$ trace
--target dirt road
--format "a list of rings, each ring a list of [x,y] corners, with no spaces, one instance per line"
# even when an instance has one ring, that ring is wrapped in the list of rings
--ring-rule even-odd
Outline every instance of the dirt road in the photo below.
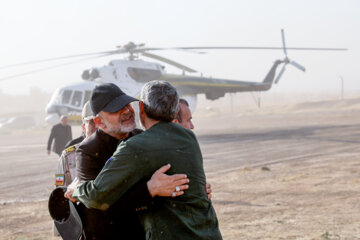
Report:
[[[360,165],[360,115],[359,100],[350,105],[327,103],[316,106],[298,105],[291,108],[265,110],[258,113],[239,113],[227,114],[216,112],[199,112],[194,115],[196,131],[203,153],[205,170],[209,181],[213,188],[213,202],[220,222],[220,226],[224,239],[360,239],[360,229],[358,225],[360,221],[359,205],[360,189],[359,185],[360,177],[358,169]],[[51,239],[51,220],[47,212],[47,198],[53,187],[53,174],[56,167],[56,157],[45,155],[45,144],[48,132],[46,128],[24,131],[17,131],[0,135],[0,220],[0,239]]]

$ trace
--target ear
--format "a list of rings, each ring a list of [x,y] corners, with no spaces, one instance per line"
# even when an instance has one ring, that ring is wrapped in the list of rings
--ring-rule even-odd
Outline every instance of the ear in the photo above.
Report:
[[[97,127],[102,127],[103,129],[104,125],[100,117],[94,117],[93,120]]]
[[[143,101],[139,101],[139,114],[143,113],[144,111],[144,105]]]

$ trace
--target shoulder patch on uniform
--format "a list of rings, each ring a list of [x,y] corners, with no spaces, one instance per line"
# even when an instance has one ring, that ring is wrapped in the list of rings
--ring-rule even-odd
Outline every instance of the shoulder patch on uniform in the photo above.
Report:
[[[73,152],[76,150],[75,146],[71,146],[65,149],[65,151],[68,152],[66,153]]]
[[[58,186],[64,186],[65,182],[65,175],[63,174],[55,174],[55,185]]]

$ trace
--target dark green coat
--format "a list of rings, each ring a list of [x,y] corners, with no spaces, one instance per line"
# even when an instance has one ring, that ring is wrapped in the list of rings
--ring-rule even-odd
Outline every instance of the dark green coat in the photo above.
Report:
[[[146,232],[147,239],[221,239],[217,218],[211,202],[206,197],[205,188],[206,180],[203,168],[203,162],[199,145],[193,132],[173,123],[160,122],[141,134],[133,137],[127,141],[120,144],[114,154],[94,181],[87,182],[79,186],[75,191],[73,196],[91,208],[106,209],[124,194],[132,186],[144,178],[150,178],[155,171],[165,164],[170,163],[172,168],[166,174],[185,173],[190,180],[189,188],[182,197],[170,198],[162,198],[160,204],[154,209],[141,215],[141,220]]]

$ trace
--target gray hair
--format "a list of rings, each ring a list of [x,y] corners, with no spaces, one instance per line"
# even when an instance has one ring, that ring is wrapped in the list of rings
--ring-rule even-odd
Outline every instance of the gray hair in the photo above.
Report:
[[[175,87],[174,87],[169,83],[165,81],[161,81],[155,80],[156,81],[151,81],[147,83],[142,87],[140,100],[144,102],[144,110],[148,117],[153,119],[167,122],[171,122],[174,118],[177,111],[179,99],[179,95]]]

